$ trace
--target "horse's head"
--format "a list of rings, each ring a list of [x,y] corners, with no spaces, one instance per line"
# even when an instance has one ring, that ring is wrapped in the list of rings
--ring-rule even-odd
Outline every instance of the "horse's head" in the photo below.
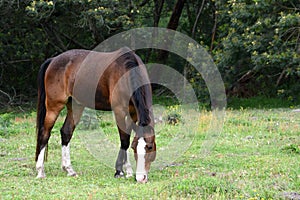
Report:
[[[155,160],[156,154],[156,148],[155,137],[154,132],[152,128],[149,129],[151,129],[150,133],[144,133],[143,137],[141,137],[135,136],[131,147],[133,148],[136,162],[136,180],[141,183],[146,183],[148,180],[148,171],[149,173],[151,163]]]

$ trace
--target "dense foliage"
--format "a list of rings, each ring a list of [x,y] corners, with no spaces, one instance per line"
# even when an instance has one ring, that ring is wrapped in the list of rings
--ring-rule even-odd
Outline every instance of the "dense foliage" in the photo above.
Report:
[[[220,23],[219,27],[221,35],[220,40],[222,47],[216,50],[216,60],[217,60],[226,80],[238,80],[230,83],[235,87],[242,87],[238,91],[244,90],[246,96],[249,95],[262,94],[266,95],[278,93],[291,99],[293,95],[299,93],[300,89],[299,79],[300,73],[300,13],[300,5],[299,1],[291,1],[281,0],[277,1],[264,0],[242,1],[233,0],[218,6],[225,9],[220,10]]]
[[[36,94],[36,75],[40,65],[47,58],[72,48],[80,48],[91,49],[105,39],[117,33],[136,27],[156,26],[172,28],[192,37],[209,51],[213,57],[221,72],[229,95],[247,97],[258,95],[277,96],[299,101],[300,81],[300,5],[299,0],[151,0],[57,0],[50,1],[41,0],[0,0],[0,106],[20,104],[31,101]],[[200,98],[205,95],[205,86],[199,74],[183,61],[176,59],[166,60],[167,56],[174,59],[174,55],[167,55],[157,51],[141,52],[143,60],[150,62],[166,62],[186,75],[195,87]]]

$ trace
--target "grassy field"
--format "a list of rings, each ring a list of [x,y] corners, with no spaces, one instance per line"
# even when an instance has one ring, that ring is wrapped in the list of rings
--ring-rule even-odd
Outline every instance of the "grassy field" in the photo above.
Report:
[[[67,176],[61,169],[61,150],[59,129],[63,122],[63,117],[59,118],[49,142],[49,153],[45,168],[47,177],[41,180],[35,178],[36,174],[34,158],[35,144],[35,112],[0,114],[0,185],[1,199],[167,199],[300,199],[300,116],[299,107],[287,108],[248,108],[238,107],[226,110],[222,132],[215,132],[214,127],[220,126],[210,111],[185,108],[178,106],[157,106],[156,112],[165,119],[167,115],[176,113],[182,117],[177,125],[171,125],[163,122],[156,125],[157,137],[158,155],[162,155],[152,167],[147,184],[137,184],[133,178],[124,179],[117,179],[113,178],[114,171],[113,167],[116,156],[118,141],[117,131],[111,113],[102,113],[92,114],[87,112],[83,117],[82,122],[76,131],[71,146],[72,165],[79,175],[77,178]]]

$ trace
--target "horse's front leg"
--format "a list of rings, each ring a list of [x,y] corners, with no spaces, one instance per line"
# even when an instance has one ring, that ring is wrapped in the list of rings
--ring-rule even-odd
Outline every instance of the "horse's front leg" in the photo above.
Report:
[[[124,177],[123,165],[125,164],[126,156],[126,150],[125,150],[121,148],[120,148],[116,162],[115,167],[116,171],[114,176],[115,178],[119,178]]]
[[[121,130],[122,129],[118,126],[120,138],[121,145],[118,156],[116,162],[115,166],[116,170],[115,175],[113,175],[117,178],[123,177],[124,175],[123,166],[125,165],[126,168],[126,172],[128,171],[127,168],[128,165],[125,164],[129,164],[128,163],[127,156],[127,150],[129,147],[130,139],[130,135]]]
[[[129,153],[126,149],[126,152],[124,149],[120,148],[118,156],[115,167],[116,167],[116,172],[114,176],[116,177],[114,178],[119,178],[124,177],[124,174],[123,167],[125,168],[126,178],[132,177],[133,175],[133,171],[129,158]]]
[[[130,164],[129,159],[127,152],[130,142],[130,135],[132,128],[130,124],[127,124],[126,119],[126,114],[123,112],[119,110],[114,110],[116,120],[118,128],[120,139],[121,145],[117,159],[115,165],[116,171],[114,176],[117,178],[123,177],[124,175],[123,167],[125,167],[126,173],[126,177],[128,177],[132,176],[133,172],[133,171]]]
[[[122,166],[125,168],[126,174],[126,178],[132,177],[133,175],[133,171],[130,161],[129,157],[129,153],[127,149],[126,154],[127,156],[126,157],[125,164]]]

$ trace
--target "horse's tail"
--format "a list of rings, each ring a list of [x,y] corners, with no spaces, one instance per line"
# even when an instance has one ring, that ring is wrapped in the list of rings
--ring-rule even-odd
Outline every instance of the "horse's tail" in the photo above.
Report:
[[[38,86],[38,103],[37,110],[36,129],[36,140],[37,138],[36,151],[35,160],[37,161],[39,154],[41,150],[40,147],[40,143],[42,136],[44,124],[44,122],[46,114],[46,107],[45,103],[46,97],[44,80],[45,76],[45,73],[48,67],[52,60],[51,58],[49,59],[48,59],[42,64],[38,73],[38,80],[37,78]]]

